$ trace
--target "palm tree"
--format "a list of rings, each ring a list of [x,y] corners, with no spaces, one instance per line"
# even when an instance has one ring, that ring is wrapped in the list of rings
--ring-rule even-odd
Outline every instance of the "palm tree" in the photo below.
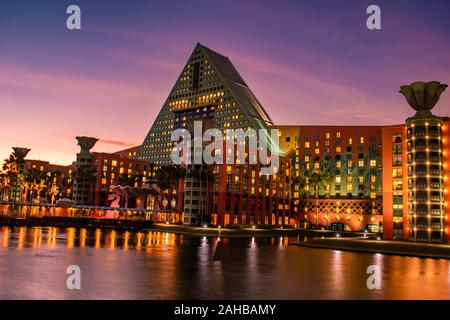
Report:
[[[319,171],[314,171],[309,175],[309,179],[308,180],[313,186],[314,193],[315,199],[315,213],[316,227],[318,227],[318,206],[319,188],[321,183],[323,183],[323,174]]]
[[[53,204],[57,195],[59,194],[59,187],[57,186],[59,181],[62,181],[63,173],[59,170],[53,170],[49,172],[48,172],[44,179],[45,179],[45,194],[47,199],[50,199],[50,203]]]
[[[8,183],[9,185],[8,176],[6,173],[2,172],[0,174],[0,192],[1,190],[0,201],[6,200],[5,199],[6,193],[8,189]]]
[[[9,181],[9,185],[7,197],[10,201],[11,199],[11,186],[17,183],[17,160],[13,151],[7,159],[5,159],[2,165],[2,170],[6,180]],[[4,198],[6,198],[6,195],[4,195]]]
[[[34,191],[36,191],[36,195],[39,199],[39,192],[42,187],[43,187],[44,183],[44,174],[40,170],[35,168],[31,168],[31,169],[26,171],[24,175],[24,184],[27,196],[27,197],[31,203],[32,202],[34,198]],[[30,190],[30,193],[29,198],[28,196],[28,190]]]
[[[335,178],[335,176],[332,172],[331,169],[327,168],[327,169],[322,170],[321,175],[322,173],[322,180],[325,185],[325,189],[326,197],[328,198],[330,197],[331,185]]]
[[[159,188],[163,191],[167,190],[174,187],[179,180],[185,176],[185,169],[175,165],[171,165],[169,166],[163,166],[159,168],[155,175],[156,182]]]
[[[73,177],[70,175],[68,175],[62,174],[61,178],[61,182],[60,195],[62,197],[70,196],[71,195],[67,194],[67,190],[70,189],[72,193],[73,187]]]
[[[165,192],[169,198],[169,194],[172,194],[172,191],[177,189],[177,185],[180,179],[184,178],[186,174],[185,169],[180,166],[172,165],[167,166],[163,166],[159,168],[155,175],[156,184],[159,188],[161,197],[162,197]]]
[[[9,187],[10,199],[12,198],[13,202],[17,200],[21,193],[20,187],[24,184],[23,170],[25,162],[24,158],[30,149],[22,148],[15,148],[14,146],[13,151],[7,159],[5,159],[2,165],[2,170],[8,175],[9,181]]]
[[[134,179],[131,177],[126,173],[121,173],[118,178],[117,183],[118,185],[123,186],[134,186]]]

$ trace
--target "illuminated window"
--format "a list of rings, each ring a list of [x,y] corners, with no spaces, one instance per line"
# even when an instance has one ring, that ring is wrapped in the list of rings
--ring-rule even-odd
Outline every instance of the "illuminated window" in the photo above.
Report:
[[[363,176],[359,176],[358,179],[359,183],[363,183],[364,181],[364,177]]]
[[[370,160],[370,166],[372,167],[376,167],[377,164],[376,160]]]
[[[393,183],[393,188],[394,192],[396,190],[402,190],[403,186],[403,181],[401,180],[394,180]]]
[[[328,131],[325,136],[326,136],[326,139],[330,139],[330,134]]]
[[[340,138],[341,136],[341,132],[336,132],[336,138]]]
[[[306,141],[305,144],[305,148],[309,148],[310,146],[310,145],[309,141]]]
[[[310,161],[310,157],[309,156],[305,156],[305,162],[309,162]]]
[[[393,178],[402,178],[402,168],[394,168],[392,171]]]
[[[339,146],[337,147],[336,148],[336,153],[340,153],[341,151],[341,147]]]
[[[359,160],[358,163],[359,168],[360,167],[364,167],[364,160]]]
[[[376,182],[376,176],[371,176],[371,182],[374,183]]]
[[[336,166],[337,168],[341,168],[341,162],[336,162]]]
[[[348,176],[350,177],[347,177],[347,183],[352,183],[352,176]]]
[[[371,198],[374,199],[376,198],[376,192],[371,192],[370,195]]]
[[[335,179],[336,184],[337,183],[341,183],[341,176],[336,176]]]
[[[320,154],[320,148],[316,148],[315,150],[315,154]]]
[[[314,168],[317,169],[321,168],[320,167],[320,163],[319,162],[315,162],[314,164]]]
[[[359,143],[362,144],[364,144],[364,137],[360,137],[359,139]]]
[[[353,144],[352,143],[352,138],[348,138],[347,143],[349,145]]]
[[[351,184],[347,184],[347,191],[352,191],[352,185]]]
[[[117,161],[115,160],[112,161],[112,166],[115,167],[117,166]]]

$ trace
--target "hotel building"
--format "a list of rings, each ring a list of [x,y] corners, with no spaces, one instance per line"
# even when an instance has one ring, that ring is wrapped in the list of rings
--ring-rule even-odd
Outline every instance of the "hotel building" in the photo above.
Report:
[[[157,171],[158,166],[171,164],[171,152],[175,144],[171,139],[172,130],[182,128],[187,129],[193,134],[193,121],[201,121],[203,128],[218,128],[223,134],[226,129],[268,129],[272,122],[269,116],[228,58],[200,44],[197,44],[182,71],[156,119],[146,137],[137,158],[152,163]],[[234,209],[223,214],[218,212],[219,208],[209,201],[211,192],[212,181],[210,181],[211,169],[204,164],[186,165],[186,175],[184,191],[184,224],[199,225],[204,221],[206,216],[211,217],[215,215],[221,220],[234,222]],[[268,143],[273,149],[277,147],[275,143],[270,143],[270,137],[266,137],[269,141]],[[274,153],[280,150],[269,150]]]
[[[294,224],[305,227],[315,226],[340,230],[366,230],[384,233],[385,239],[401,239],[422,242],[446,242],[450,237],[448,210],[448,175],[449,139],[448,118],[434,117],[430,111],[446,86],[436,82],[402,87],[401,91],[407,98],[409,104],[418,111],[415,117],[407,119],[405,125],[379,126],[353,126],[275,125],[228,58],[201,45],[197,44],[147,135],[136,158],[154,164],[156,171],[158,166],[171,164],[170,154],[174,144],[171,140],[172,129],[183,128],[191,130],[193,120],[201,120],[205,126],[222,130],[244,128],[279,129],[279,144],[272,141],[288,170],[282,170],[283,191],[279,193],[278,189],[269,189],[273,182],[263,182],[251,167],[239,165],[213,166],[213,183],[204,178],[211,174],[211,169],[204,165],[187,167],[187,175],[184,184],[184,223],[197,225],[210,218],[212,224]],[[281,195],[275,204],[257,195]],[[242,182],[242,174],[246,183],[252,183],[246,187],[237,186],[236,181]],[[431,90],[424,101],[420,101],[424,90]],[[255,198],[244,199],[255,193]],[[416,93],[416,99],[410,99]]]

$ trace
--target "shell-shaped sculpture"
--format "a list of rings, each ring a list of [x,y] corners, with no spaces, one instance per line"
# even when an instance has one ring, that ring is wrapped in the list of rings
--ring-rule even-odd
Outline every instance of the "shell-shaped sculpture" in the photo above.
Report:
[[[409,85],[405,85],[401,87],[399,92],[404,95],[408,103],[412,108],[416,110],[418,114],[431,114],[430,110],[431,111],[437,103],[442,93],[448,86],[447,84],[442,84],[436,81],[429,82],[415,82]]]
[[[80,136],[82,137],[78,136],[76,138],[81,149],[81,152],[86,151],[88,151],[93,148],[93,147],[99,139],[92,137]]]
[[[24,159],[31,149],[27,148],[17,147],[13,147],[14,155],[20,160]]]

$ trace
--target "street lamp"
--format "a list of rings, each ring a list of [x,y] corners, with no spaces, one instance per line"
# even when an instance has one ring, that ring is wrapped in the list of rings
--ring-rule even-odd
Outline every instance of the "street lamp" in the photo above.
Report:
[[[165,212],[168,204],[168,201],[165,197],[165,200],[164,198],[162,202],[164,210]],[[165,213],[165,218],[166,218],[165,220],[167,221],[167,213],[163,212],[164,215]]]
[[[176,201],[174,197],[171,201],[170,217],[173,223],[172,215],[172,211],[175,207],[176,205]]]

